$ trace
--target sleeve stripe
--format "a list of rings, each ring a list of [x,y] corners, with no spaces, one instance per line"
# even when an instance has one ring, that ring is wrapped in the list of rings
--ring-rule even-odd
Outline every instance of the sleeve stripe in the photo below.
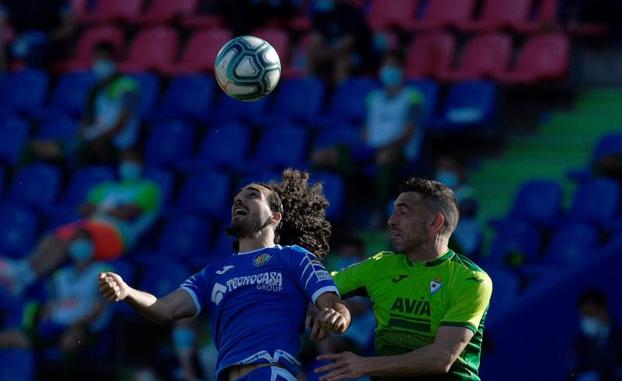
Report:
[[[199,315],[201,311],[201,306],[198,300],[198,298],[196,294],[193,290],[188,287],[184,286],[183,286],[179,288],[189,293],[192,298],[195,305],[195,307],[197,311],[193,317],[195,317]]]
[[[441,322],[440,325],[441,326],[464,327],[472,331],[474,334],[477,333],[478,329],[472,324],[468,322]]]
[[[325,286],[315,291],[311,298],[314,305],[316,304],[317,298],[323,294],[329,292],[335,292],[338,296],[339,294],[338,289],[334,286]]]

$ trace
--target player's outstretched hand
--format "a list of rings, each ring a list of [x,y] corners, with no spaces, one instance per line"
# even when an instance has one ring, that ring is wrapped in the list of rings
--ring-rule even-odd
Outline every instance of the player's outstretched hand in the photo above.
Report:
[[[324,331],[337,333],[340,334],[345,332],[348,326],[348,323],[345,318],[338,312],[334,309],[330,308],[322,308],[316,316],[315,321],[319,326],[320,329]]]
[[[124,300],[128,295],[130,288],[117,273],[110,272],[99,273],[99,290],[101,294],[104,298],[110,302],[116,302]]]
[[[326,373],[319,378],[322,381],[335,381],[359,377],[367,375],[366,364],[365,358],[354,354],[350,352],[343,352],[341,353],[325,354],[317,357],[318,360],[327,360],[332,361],[331,363],[315,369],[315,374]]]

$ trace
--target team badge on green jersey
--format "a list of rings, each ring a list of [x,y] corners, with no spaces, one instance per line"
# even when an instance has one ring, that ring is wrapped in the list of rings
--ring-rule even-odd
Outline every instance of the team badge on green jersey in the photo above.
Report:
[[[442,287],[443,284],[442,284],[441,280],[437,280],[432,280],[430,283],[430,289],[431,295],[433,295],[439,291]]]

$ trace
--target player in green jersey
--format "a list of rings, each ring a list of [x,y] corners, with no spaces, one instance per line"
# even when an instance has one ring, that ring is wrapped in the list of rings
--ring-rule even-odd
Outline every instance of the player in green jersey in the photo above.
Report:
[[[333,381],[370,375],[375,380],[443,380],[478,381],[484,321],[492,290],[492,282],[488,275],[472,261],[448,249],[448,241],[458,222],[459,214],[454,195],[450,188],[436,181],[412,178],[400,187],[400,193],[395,202],[395,210],[388,221],[394,252],[386,251],[333,274],[337,286],[342,296],[364,295],[371,299],[377,321],[375,357],[362,357],[349,352],[322,355],[318,358],[332,362],[315,370],[323,374],[320,380]],[[312,335],[321,338],[326,334],[314,327]]]

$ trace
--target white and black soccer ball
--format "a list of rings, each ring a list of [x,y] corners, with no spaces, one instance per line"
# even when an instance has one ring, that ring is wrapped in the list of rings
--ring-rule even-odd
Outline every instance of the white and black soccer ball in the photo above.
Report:
[[[215,77],[221,89],[230,96],[239,100],[248,101],[260,99],[271,92],[277,85],[280,77],[281,69],[280,59],[275,49],[267,42],[260,38],[252,36],[239,36],[226,43],[218,53],[215,62]]]

